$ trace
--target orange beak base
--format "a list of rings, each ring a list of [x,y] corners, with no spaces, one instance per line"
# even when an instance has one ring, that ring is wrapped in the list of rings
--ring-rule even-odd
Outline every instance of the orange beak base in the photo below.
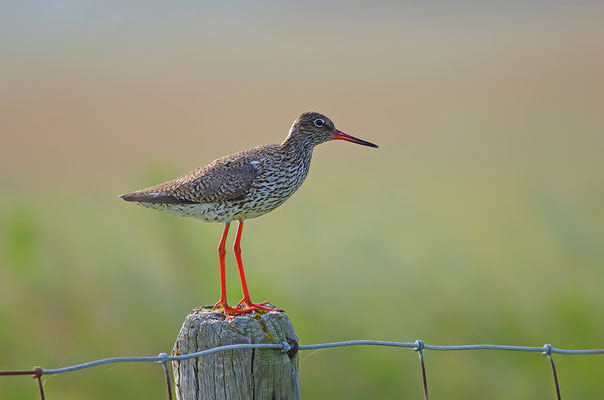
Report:
[[[378,146],[374,144],[352,136],[338,130],[336,130],[332,137],[335,140],[342,140],[366,146],[376,148],[378,148]]]

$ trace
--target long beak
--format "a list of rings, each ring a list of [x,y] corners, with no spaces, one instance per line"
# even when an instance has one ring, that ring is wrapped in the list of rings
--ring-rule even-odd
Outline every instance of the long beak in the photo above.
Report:
[[[337,140],[342,140],[366,146],[376,148],[378,148],[378,146],[374,144],[352,136],[338,130],[335,130],[337,131],[333,134],[332,139]]]

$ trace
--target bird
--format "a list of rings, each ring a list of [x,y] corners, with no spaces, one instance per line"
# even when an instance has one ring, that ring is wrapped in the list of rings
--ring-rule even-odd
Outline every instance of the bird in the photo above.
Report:
[[[182,176],[166,182],[119,196],[123,200],[184,217],[189,217],[206,222],[224,223],[224,227],[218,248],[220,275],[220,299],[214,306],[215,310],[220,307],[225,316],[230,317],[255,311],[264,312],[281,310],[269,307],[269,301],[258,303],[252,302],[245,277],[241,255],[241,239],[244,220],[259,217],[274,210],[285,202],[303,183],[308,173],[314,147],[322,143],[333,140],[341,140],[375,148],[379,146],[347,134],[337,129],[332,121],[324,115],[316,112],[305,112],[294,121],[284,141],[280,144],[262,145],[217,159]],[[228,305],[226,288],[225,269],[226,241],[230,225],[234,221],[239,222],[233,248],[242,287],[243,298],[234,308]]]

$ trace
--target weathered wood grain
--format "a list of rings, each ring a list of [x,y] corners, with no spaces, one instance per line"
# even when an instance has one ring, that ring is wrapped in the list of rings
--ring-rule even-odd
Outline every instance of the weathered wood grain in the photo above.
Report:
[[[229,400],[296,399],[291,373],[291,362],[287,354],[277,349],[241,349],[220,352],[192,359],[173,362],[176,397],[182,400]],[[213,310],[209,307],[193,309],[184,322],[173,349],[172,355],[187,354],[219,346],[242,343],[280,343],[289,339],[297,339],[292,323],[284,312],[252,313],[228,319],[218,310]],[[298,374],[298,354],[293,359],[296,372]]]

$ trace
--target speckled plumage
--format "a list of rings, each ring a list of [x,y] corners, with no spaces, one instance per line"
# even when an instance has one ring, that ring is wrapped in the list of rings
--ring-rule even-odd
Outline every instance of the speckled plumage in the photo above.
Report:
[[[301,115],[293,124],[288,136],[282,144],[264,145],[223,157],[173,180],[141,190],[123,195],[124,200],[136,202],[143,206],[166,211],[177,215],[190,217],[209,222],[227,222],[258,217],[275,209],[285,202],[301,185],[307,176],[314,147],[318,144],[333,139],[333,132],[338,132],[328,118],[318,113],[310,112]],[[313,125],[318,119],[325,122],[323,129]],[[372,145],[361,140],[360,144]]]
[[[255,311],[278,311],[278,309],[265,307],[266,303],[253,303],[250,297],[242,264],[240,244],[243,220],[260,216],[275,209],[285,202],[301,185],[307,176],[314,147],[326,141],[337,139],[377,148],[377,146],[339,131],[327,117],[315,112],[301,114],[294,122],[284,142],[279,145],[263,145],[218,159],[183,176],[167,182],[120,196],[124,199],[147,207],[167,211],[176,215],[190,217],[205,221],[226,223],[218,249],[221,281],[220,301],[215,306],[221,305],[225,315],[230,316]],[[243,298],[236,307],[230,307],[227,302],[225,270],[225,243],[232,220],[238,220],[237,236],[233,247],[242,284]]]

